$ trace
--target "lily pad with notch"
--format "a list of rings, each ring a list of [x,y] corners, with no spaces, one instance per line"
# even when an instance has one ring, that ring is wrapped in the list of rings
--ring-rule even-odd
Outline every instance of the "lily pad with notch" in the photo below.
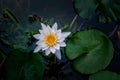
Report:
[[[105,34],[98,30],[92,29],[91,30],[87,30],[78,32],[75,34],[73,36],[67,43],[66,51],[66,55],[70,61],[71,60],[72,60],[72,64],[74,69],[81,73],[87,74],[91,74],[106,68],[109,64],[111,61],[113,57],[113,53],[114,51],[113,46],[111,42],[107,37]]]

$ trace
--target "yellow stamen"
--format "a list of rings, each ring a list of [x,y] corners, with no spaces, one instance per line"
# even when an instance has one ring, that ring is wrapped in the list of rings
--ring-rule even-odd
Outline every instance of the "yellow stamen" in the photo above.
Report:
[[[57,36],[54,34],[47,34],[45,38],[45,41],[48,46],[54,46],[57,42]]]

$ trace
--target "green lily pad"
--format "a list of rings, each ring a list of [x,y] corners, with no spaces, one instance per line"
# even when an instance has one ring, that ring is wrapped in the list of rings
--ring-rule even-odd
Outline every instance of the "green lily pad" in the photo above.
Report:
[[[95,14],[95,10],[99,9],[99,10],[101,14],[99,16],[99,21],[101,22],[105,22],[118,21],[116,20],[120,19],[120,0],[74,0],[74,2],[75,8],[77,12],[81,17],[85,18],[90,19],[93,14],[94,12]]]
[[[113,56],[113,52],[114,52],[113,46],[111,42],[107,37],[105,34],[100,31],[92,29],[91,30],[87,30],[78,32],[75,34],[73,36],[67,43],[66,51],[66,55],[68,58],[68,59],[72,60],[72,62],[73,68],[79,72],[83,73],[88,74],[94,73],[98,71],[106,68],[109,64]]]
[[[94,12],[97,7],[97,3],[96,0],[74,0],[74,2],[75,8],[77,12],[80,16],[84,18],[88,18],[88,19],[92,17],[90,16],[92,16]]]
[[[27,51],[21,50],[15,50],[10,53],[9,54],[9,55],[6,60],[5,69],[6,69],[5,76],[6,80],[42,80],[43,73],[44,71],[44,67],[43,60],[41,56],[42,55],[40,55],[36,53],[28,53]]]
[[[120,74],[114,73],[115,72],[106,71],[103,71],[99,72],[90,76],[89,79],[90,80],[120,80]]]

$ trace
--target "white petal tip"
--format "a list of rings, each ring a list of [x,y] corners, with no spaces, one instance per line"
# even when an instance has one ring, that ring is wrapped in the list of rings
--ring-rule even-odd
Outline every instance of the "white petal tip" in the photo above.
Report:
[[[41,22],[42,29],[46,29],[46,25],[42,23]]]
[[[69,36],[71,33],[72,32],[67,32],[67,36]]]
[[[55,55],[57,58],[57,59],[61,60],[61,54],[60,50],[57,50],[55,54]]]
[[[58,24],[57,26],[57,22],[55,22],[52,27],[53,29],[57,30]]]
[[[65,47],[66,45],[66,43],[65,42],[61,42],[60,45],[61,47]]]
[[[63,38],[69,37],[68,36],[72,33],[70,32],[63,32],[62,36],[63,34]]]
[[[50,50],[48,49],[45,50],[45,54],[47,57],[50,53]]]
[[[32,36],[35,37],[33,38],[40,39],[40,34],[36,34]]]
[[[34,49],[33,53],[37,53],[39,51],[35,51]]]
[[[36,53],[40,51],[41,49],[40,45],[39,47],[38,45],[34,50],[33,52]]]

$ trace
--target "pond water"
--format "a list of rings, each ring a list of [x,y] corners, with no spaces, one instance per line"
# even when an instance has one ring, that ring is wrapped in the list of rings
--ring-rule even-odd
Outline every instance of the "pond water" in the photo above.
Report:
[[[11,23],[0,26],[0,38],[2,35],[2,39],[15,46],[19,48],[26,48],[27,45],[26,42],[28,41],[28,37],[26,37],[26,32],[30,32],[36,30],[38,30],[40,27],[38,22],[35,23],[31,25],[28,20],[28,16],[31,15],[36,14],[37,16],[41,16],[45,21],[50,19],[53,22],[51,23],[57,22],[59,27],[59,28],[64,26],[66,24],[70,25],[72,21],[76,14],[76,13],[73,6],[72,0],[0,0],[0,16],[2,16],[3,12],[2,10],[6,8],[8,8],[14,15],[19,21],[22,26],[23,27],[17,28],[16,29],[16,25],[11,24]],[[106,34],[106,35],[110,35],[111,33],[114,29],[116,25],[116,23],[115,22],[103,24],[104,23],[99,23],[97,20],[97,14],[94,14],[91,20],[87,20],[80,17],[78,17],[70,30],[74,32],[74,30],[78,30],[79,32],[80,28],[82,30],[88,28],[95,28],[100,30]],[[118,48],[120,41],[119,41],[117,36],[117,32],[115,32],[115,33],[110,39],[112,40],[115,50],[115,54],[113,59],[109,66],[105,69],[108,70],[113,71],[119,73],[120,73],[120,48]],[[70,63],[64,66],[64,68],[60,71],[63,72],[61,71],[67,72],[63,75],[62,73],[59,75],[57,80],[84,80],[88,80],[89,75],[82,74],[75,71],[71,69]],[[0,44],[0,50],[6,50],[6,52],[10,52],[10,48],[5,45],[1,43]],[[36,46],[34,45],[31,47],[27,47],[30,50],[34,50],[32,49]],[[48,77],[46,77],[45,80],[55,80],[57,79],[48,79]],[[67,59],[65,59],[61,62],[63,62]],[[82,26],[81,24],[84,22],[84,23]],[[9,25],[11,26],[8,27],[8,24]],[[19,40],[17,39],[20,38]],[[5,26],[7,25],[7,27]]]

